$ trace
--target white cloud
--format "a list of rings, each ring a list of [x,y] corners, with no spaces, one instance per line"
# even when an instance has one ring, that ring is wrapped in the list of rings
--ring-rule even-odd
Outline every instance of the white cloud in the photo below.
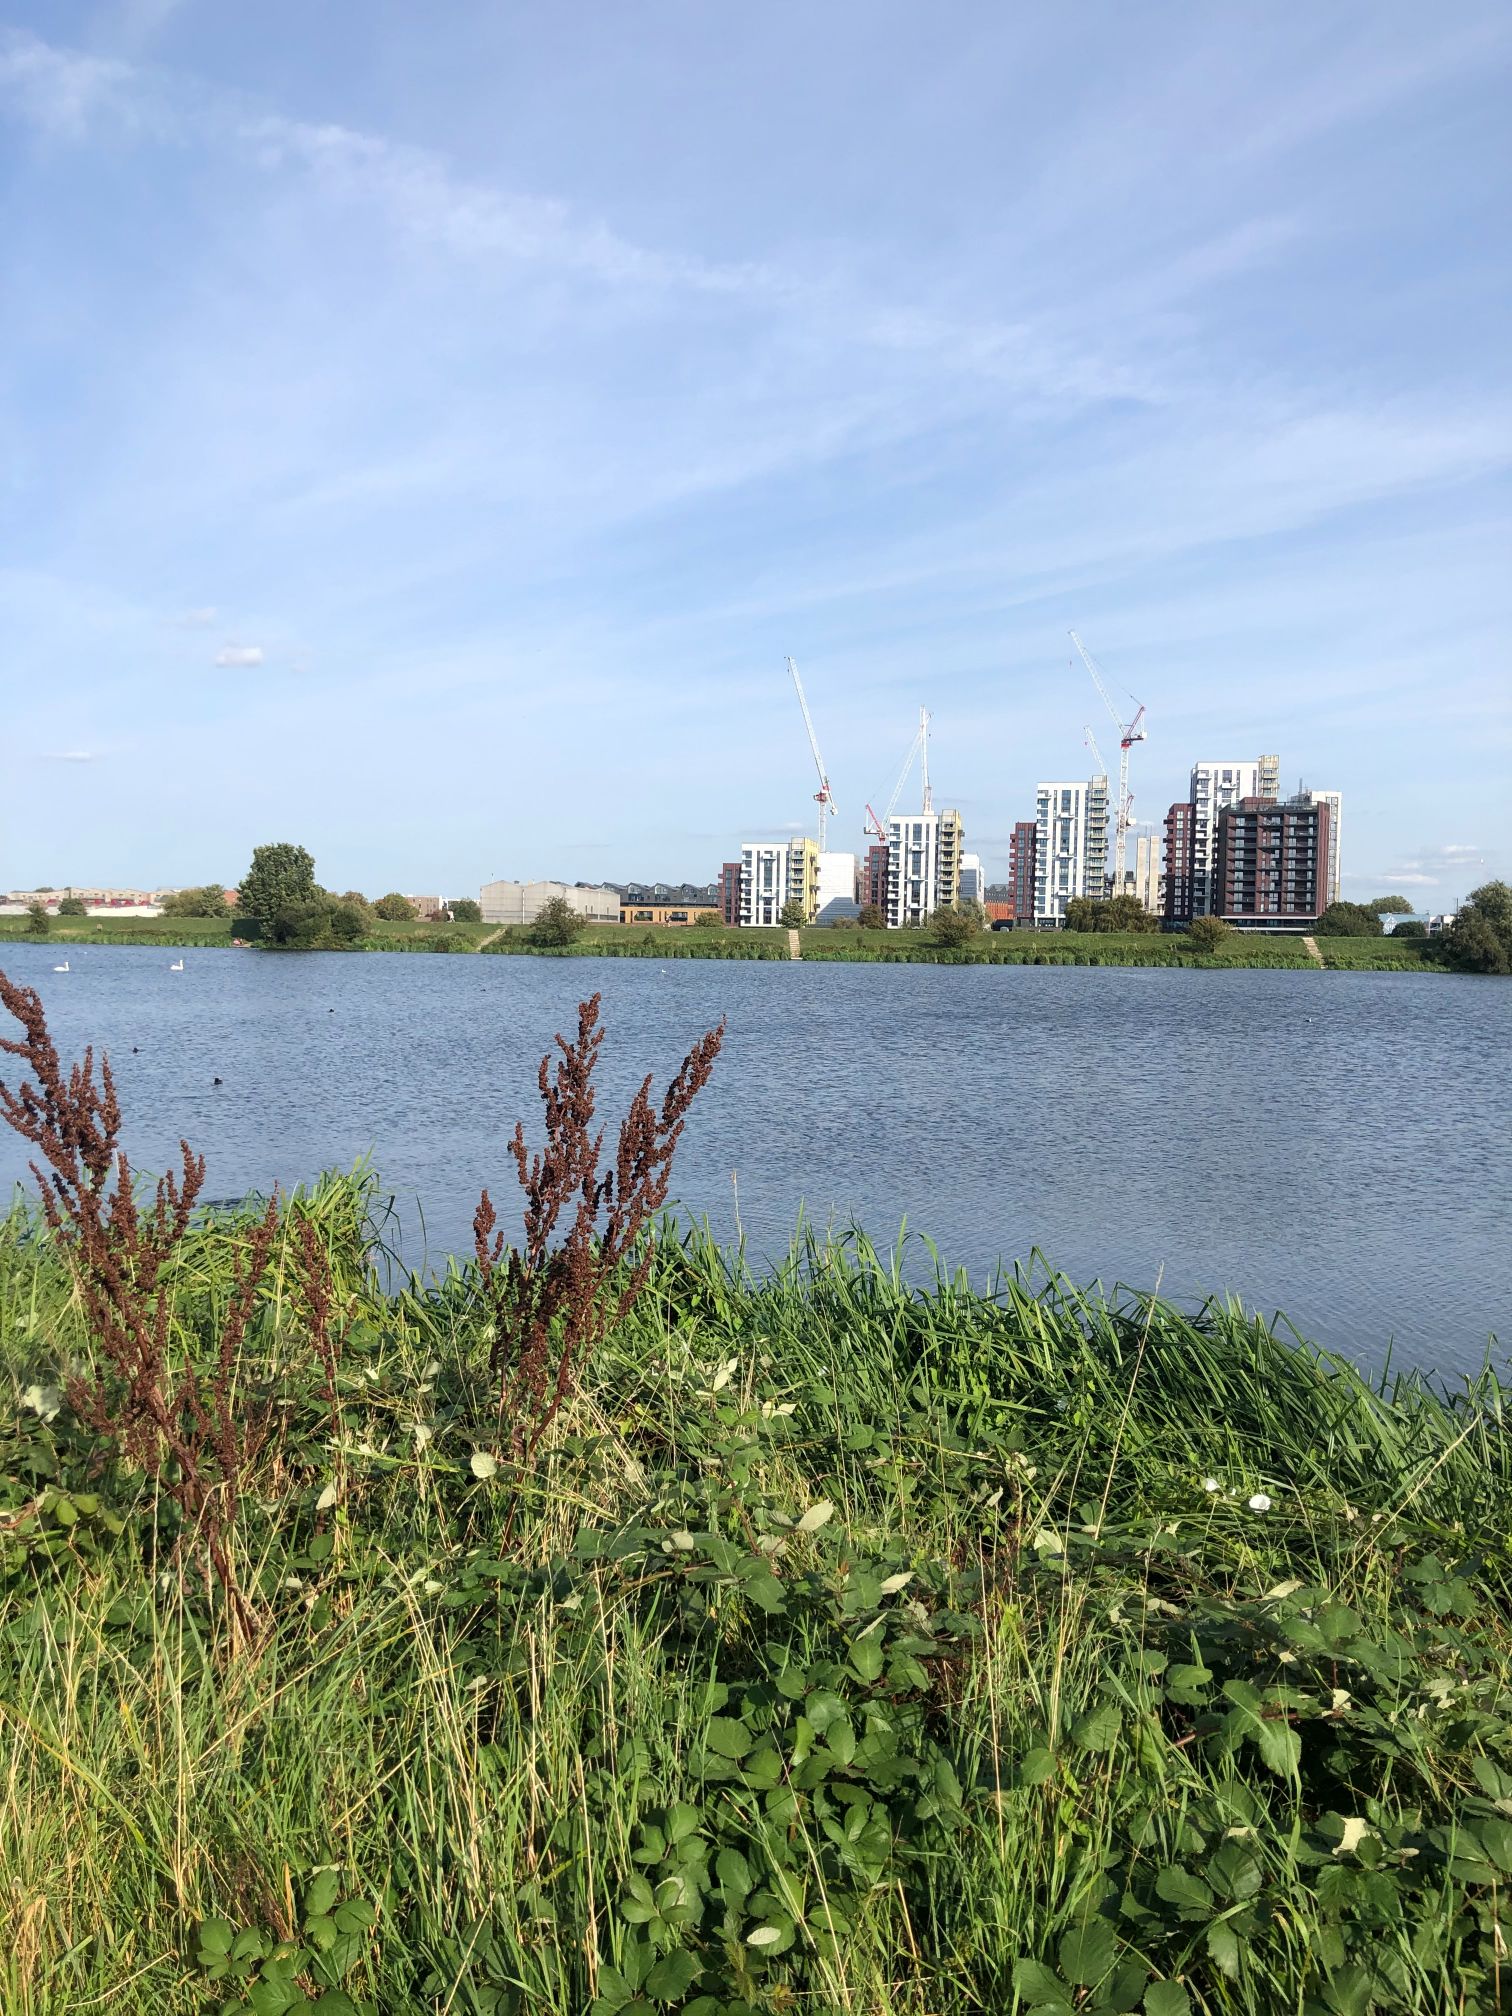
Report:
[[[218,652],[214,661],[217,667],[228,668],[247,668],[261,665],[264,661],[264,653],[261,647],[227,644]]]
[[[87,763],[96,760],[96,752],[88,750],[68,750],[53,752],[52,760],[56,761],[74,763]]]

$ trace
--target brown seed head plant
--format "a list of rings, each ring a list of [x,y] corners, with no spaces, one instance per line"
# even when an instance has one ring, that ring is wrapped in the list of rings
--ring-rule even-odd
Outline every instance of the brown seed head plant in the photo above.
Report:
[[[0,1036],[0,1054],[19,1058],[32,1075],[15,1090],[0,1080],[0,1116],[37,1150],[30,1167],[38,1185],[47,1228],[72,1273],[97,1358],[67,1379],[66,1396],[77,1418],[154,1479],[180,1512],[184,1538],[202,1546],[238,1637],[254,1636],[257,1619],[236,1574],[234,1535],[242,1483],[263,1433],[254,1411],[238,1403],[237,1376],[241,1348],[278,1227],[276,1194],[234,1255],[232,1288],[213,1349],[202,1368],[187,1354],[177,1365],[171,1343],[173,1261],[189,1230],[205,1176],[205,1161],[181,1141],[181,1171],[161,1177],[146,1208],[139,1203],[126,1153],[120,1146],[121,1115],[108,1059],[102,1056],[96,1078],[92,1047],[64,1075],[38,994],[0,973],[0,1003],[23,1029],[19,1040]]]
[[[555,1066],[550,1052],[542,1059],[537,1080],[545,1111],[545,1146],[531,1154],[519,1123],[509,1147],[523,1195],[523,1245],[507,1252],[489,1191],[483,1190],[474,1220],[476,1263],[493,1322],[492,1369],[499,1382],[499,1411],[512,1460],[528,1467],[599,1341],[627,1313],[645,1285],[654,1255],[647,1228],[667,1201],[673,1157],[693,1101],[708,1081],[723,1041],[725,1023],[699,1037],[656,1105],[647,1076],[620,1125],[613,1167],[599,1174],[605,1132],[594,1129],[595,1098],[592,1077],[605,1033],[599,1025],[600,995],[580,1003],[576,1039],[557,1036]]]

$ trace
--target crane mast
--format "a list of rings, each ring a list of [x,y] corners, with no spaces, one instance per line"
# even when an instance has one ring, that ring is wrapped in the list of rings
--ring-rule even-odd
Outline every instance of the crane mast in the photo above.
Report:
[[[891,819],[916,756],[923,747],[924,753],[924,793],[925,809],[929,810],[929,789],[927,767],[927,732],[929,717],[927,711],[920,707],[920,723],[911,740],[884,814],[880,820],[869,802],[866,808],[867,814],[866,833],[884,844],[887,840],[887,822]]]
[[[831,788],[817,739],[805,693],[796,663],[790,655],[786,660],[787,667],[794,683],[818,776],[820,789],[814,794],[818,807],[818,843],[821,854],[825,851],[827,816],[835,809]]]
[[[1119,783],[1115,817],[1114,845],[1110,858],[1109,877],[1114,893],[1122,892],[1126,871],[1127,836],[1132,824],[1133,799],[1129,787],[1129,753],[1134,743],[1147,739],[1145,705],[1136,702],[1136,711],[1130,720],[1123,719],[1114,703],[1097,663],[1073,629],[1069,634],[1096,687],[1118,731],[1120,752]],[[1087,737],[1092,740],[1089,727]]]

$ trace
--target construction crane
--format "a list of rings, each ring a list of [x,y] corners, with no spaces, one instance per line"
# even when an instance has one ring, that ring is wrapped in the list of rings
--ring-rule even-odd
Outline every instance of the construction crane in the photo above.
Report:
[[[1119,785],[1115,816],[1114,844],[1110,879],[1115,889],[1123,889],[1126,869],[1127,836],[1132,824],[1132,798],[1129,788],[1129,753],[1134,743],[1147,739],[1145,706],[1136,701],[1136,711],[1130,721],[1123,720],[1111,697],[1099,667],[1073,629],[1069,634],[1117,728],[1120,747]]]
[[[795,661],[789,656],[786,660],[798,697],[821,788],[814,795],[819,808],[818,819],[818,845],[821,853],[825,852],[827,815],[835,810],[831,788],[820,750],[803,686]]]
[[[883,844],[888,840],[887,823],[892,816],[916,756],[922,754],[923,792],[924,811],[931,810],[927,746],[929,713],[921,706],[919,724],[910,743],[884,815],[880,820],[869,802],[866,807],[865,833]]]

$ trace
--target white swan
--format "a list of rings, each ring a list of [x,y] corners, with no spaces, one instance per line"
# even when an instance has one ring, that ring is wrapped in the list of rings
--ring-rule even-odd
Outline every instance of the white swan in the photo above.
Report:
[[[177,962],[172,962],[168,970],[172,972],[182,972],[184,969],[184,961],[181,957]]]
[[[70,970],[69,963],[65,960],[61,965],[57,965],[52,969],[54,973],[60,973],[67,974]]]

